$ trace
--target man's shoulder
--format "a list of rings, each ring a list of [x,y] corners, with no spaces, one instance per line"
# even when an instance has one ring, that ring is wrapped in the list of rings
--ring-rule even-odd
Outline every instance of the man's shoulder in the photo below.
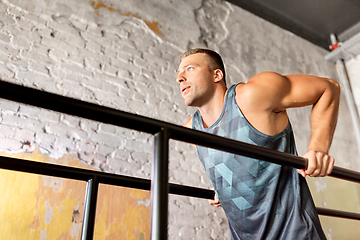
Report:
[[[261,95],[265,94],[268,90],[272,90],[276,85],[281,84],[282,80],[287,79],[282,75],[275,72],[264,72],[257,74],[250,78],[247,83],[243,84],[238,84],[236,88],[236,94],[237,96],[241,96],[252,97],[252,96],[256,97],[260,94]]]
[[[275,102],[279,93],[283,87],[286,81],[286,77],[282,75],[275,72],[262,72],[250,78],[248,82],[244,84],[239,84],[236,88],[236,100],[238,105],[242,110],[247,112],[252,111],[260,112],[264,111],[268,112],[274,110],[274,100]]]
[[[268,83],[273,81],[280,80],[284,79],[284,76],[280,74],[275,72],[268,71],[266,72],[262,72],[257,74],[250,78],[248,82],[246,83],[251,83],[247,85],[260,84],[268,84]]]

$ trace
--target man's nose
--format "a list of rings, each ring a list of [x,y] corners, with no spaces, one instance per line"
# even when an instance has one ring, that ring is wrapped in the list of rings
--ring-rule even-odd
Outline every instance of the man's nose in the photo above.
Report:
[[[186,81],[186,79],[183,73],[184,72],[179,72],[177,76],[177,77],[176,81],[179,83],[181,83],[185,81]]]

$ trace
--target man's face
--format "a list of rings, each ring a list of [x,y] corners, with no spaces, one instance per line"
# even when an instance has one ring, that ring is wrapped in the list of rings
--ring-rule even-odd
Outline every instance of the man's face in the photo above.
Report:
[[[213,94],[214,90],[214,78],[215,76],[214,71],[209,70],[208,60],[206,54],[202,53],[198,53],[185,57],[181,62],[177,74],[177,82],[179,83],[182,96],[186,105],[189,106],[201,107]]]

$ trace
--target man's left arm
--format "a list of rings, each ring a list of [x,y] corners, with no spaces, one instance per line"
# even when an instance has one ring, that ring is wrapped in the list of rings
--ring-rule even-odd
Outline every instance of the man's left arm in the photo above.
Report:
[[[314,177],[321,177],[329,175],[333,169],[334,159],[328,154],[331,144],[336,125],[339,106],[340,89],[339,85],[336,81],[329,79],[306,75],[290,75],[288,76],[284,76],[290,83],[291,87],[290,94],[282,100],[286,107],[290,107],[310,101],[312,103],[313,107],[311,114],[311,135],[308,147],[308,152],[303,157],[308,159],[308,164],[307,169],[297,170],[301,175],[305,177],[308,175]]]
[[[307,175],[315,177],[329,175],[333,169],[334,159],[328,154],[336,125],[339,105],[340,88],[338,83],[331,79],[301,74],[289,75],[285,76],[272,72],[265,72],[257,75],[250,79],[246,85],[246,92],[244,89],[242,95],[245,96],[246,102],[250,107],[245,109],[248,115],[257,126],[262,127],[255,120],[259,118],[249,114],[249,109],[259,111],[265,113],[271,123],[272,128],[276,129],[276,133],[286,126],[288,119],[285,109],[313,105],[311,116],[311,136],[308,148],[308,152],[303,156],[308,159],[307,169],[297,171],[305,177]],[[269,128],[264,129],[269,131]]]

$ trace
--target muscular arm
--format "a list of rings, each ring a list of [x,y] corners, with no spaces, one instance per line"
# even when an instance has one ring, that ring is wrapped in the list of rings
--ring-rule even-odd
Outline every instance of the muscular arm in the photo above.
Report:
[[[290,92],[282,98],[282,102],[279,103],[279,107],[286,108],[309,105],[313,105],[311,116],[311,125],[312,132],[309,144],[308,150],[312,150],[328,152],[331,144],[336,125],[339,105],[340,87],[336,82],[330,79],[304,75],[290,75],[284,77],[290,86]]]
[[[217,207],[221,207],[221,205],[218,198],[217,199],[217,195],[215,193],[214,198],[213,200],[208,200],[209,204],[212,205],[216,206]],[[184,127],[191,128],[192,128],[192,117],[191,117],[185,122]],[[193,144],[190,144],[194,147],[197,147]]]
[[[245,116],[249,118],[251,123],[253,123],[263,130],[267,134],[276,134],[286,126],[287,120],[286,109],[289,108],[313,105],[311,116],[311,136],[308,148],[308,153],[303,156],[308,159],[308,169],[299,171],[302,175],[319,176],[325,176],[331,173],[333,167],[334,159],[328,155],[336,124],[339,104],[340,89],[338,84],[334,81],[330,79],[301,74],[284,76],[271,72],[267,72],[255,76],[240,90],[248,101],[240,107],[245,110]],[[244,99],[238,102],[244,103]],[[256,119],[267,119],[261,121]]]

